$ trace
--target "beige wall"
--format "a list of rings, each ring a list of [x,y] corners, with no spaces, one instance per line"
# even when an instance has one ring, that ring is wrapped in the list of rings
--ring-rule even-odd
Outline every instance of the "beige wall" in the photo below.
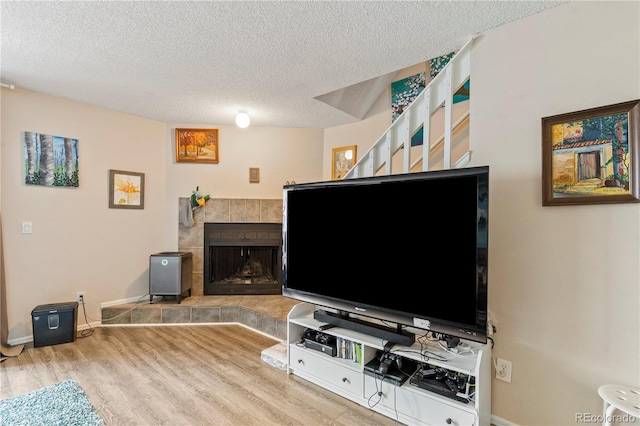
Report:
[[[473,44],[471,68],[471,166],[490,165],[490,251],[489,284],[490,310],[499,323],[493,355],[513,362],[512,384],[492,379],[492,411],[495,423],[530,425],[575,425],[577,413],[601,414],[602,404],[596,389],[605,383],[623,383],[640,386],[640,206],[635,204],[541,207],[541,118],[640,98],[640,2],[574,2],[481,34]],[[325,130],[325,162],[330,158],[330,148],[357,141],[359,153],[364,153],[382,133],[358,137],[371,129],[384,131],[390,124],[390,111],[371,114],[360,124]],[[391,94],[384,93],[382,97],[388,107]]]
[[[282,199],[282,186],[288,181],[300,183],[321,180],[322,172],[323,131],[318,129],[267,128],[253,127],[242,129],[235,126],[215,126],[219,131],[220,144],[219,151],[220,160],[218,164],[176,163],[173,141],[176,128],[201,128],[207,125],[194,125],[168,124],[165,138],[166,156],[165,162],[166,172],[166,196],[168,201],[165,213],[165,227],[167,249],[177,249],[178,239],[178,198],[190,196],[197,185],[202,192],[216,198],[273,199]],[[260,183],[249,183],[249,167],[260,167]]]
[[[364,120],[355,123],[332,128],[325,129],[324,134],[324,149],[323,156],[324,160],[323,175],[323,180],[330,180],[331,176],[331,170],[332,150],[337,147],[353,145],[357,145],[357,159],[361,159],[369,149],[391,125],[392,115],[390,106],[391,102],[391,87],[389,86],[383,92],[367,114]],[[426,63],[421,63],[398,71],[393,80],[397,81],[422,72],[427,72]]]
[[[323,130],[255,128],[241,129],[215,125],[190,126],[170,125],[19,89],[2,89],[1,195],[4,202],[2,217],[9,339],[12,344],[28,341],[31,335],[31,311],[36,305],[73,301],[78,291],[86,291],[88,322],[100,321],[100,303],[140,297],[148,293],[148,263],[150,254],[178,248],[178,198],[189,196],[197,185],[204,192],[219,198],[282,198],[282,185],[288,180],[303,182],[321,179]],[[80,185],[78,189],[26,186],[23,182],[23,131],[77,138],[79,143]],[[175,127],[212,127],[220,128],[220,164],[175,163],[174,138]],[[144,210],[109,209],[107,196],[109,168],[146,173]],[[248,167],[261,167],[261,181],[257,184],[248,184]],[[21,221],[33,222],[33,234],[20,234]],[[78,324],[85,325],[81,309]]]
[[[541,207],[541,118],[640,98],[640,2],[573,2],[567,5],[485,33],[475,41],[472,53],[471,149],[474,153],[473,164],[490,164],[490,309],[499,322],[493,355],[513,362],[513,380],[511,384],[493,380],[493,414],[522,425],[576,425],[576,413],[601,414],[602,403],[597,394],[598,386],[608,383],[640,384],[640,268],[640,206],[635,204]]]
[[[100,318],[99,302],[144,294],[147,283],[148,254],[163,249],[163,214],[165,203],[165,188],[164,154],[157,146],[164,136],[165,124],[18,89],[10,90],[2,88],[2,195],[4,206],[2,213],[9,335],[9,341],[31,335],[31,311],[36,305],[76,300],[76,291],[86,291],[87,313],[91,322]],[[76,189],[24,185],[23,140],[24,130],[78,139],[79,173],[80,186]],[[145,210],[108,209],[108,169],[115,169],[146,173]],[[21,234],[21,221],[32,221],[33,234]]]
[[[390,107],[391,97],[391,91],[389,87],[381,94],[379,98],[372,106],[364,120],[350,124],[332,128],[325,129],[324,134],[324,141],[322,179],[327,180],[331,180],[332,154],[332,149],[337,147],[357,145],[357,159],[360,159],[363,155],[371,146],[387,129],[391,124],[391,111]]]

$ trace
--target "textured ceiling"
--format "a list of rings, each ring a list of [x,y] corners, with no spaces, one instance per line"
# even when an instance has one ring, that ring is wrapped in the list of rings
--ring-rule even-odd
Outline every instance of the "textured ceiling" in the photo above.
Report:
[[[565,3],[561,1],[219,1],[150,2],[146,1],[81,1],[51,2],[2,0],[0,4],[0,79],[6,84],[169,123],[229,125],[240,109],[252,116],[252,126],[326,128],[354,122],[363,116],[372,100],[362,97],[363,107],[349,104],[362,88],[379,88],[381,79],[386,83],[397,71],[458,49],[475,34]]]

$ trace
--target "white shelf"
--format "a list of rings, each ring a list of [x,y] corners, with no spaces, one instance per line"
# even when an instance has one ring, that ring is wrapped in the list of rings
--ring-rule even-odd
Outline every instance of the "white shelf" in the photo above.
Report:
[[[490,407],[491,359],[490,346],[463,340],[456,354],[441,347],[438,342],[428,341],[423,337],[417,337],[415,343],[410,346],[393,345],[391,352],[404,358],[426,363],[471,376],[475,381],[473,400],[466,403],[437,394],[410,384],[409,379],[400,387],[365,373],[364,366],[383,350],[387,341],[356,331],[339,327],[326,328],[327,324],[314,319],[313,314],[316,309],[314,305],[303,303],[293,307],[288,317],[288,372],[309,381],[382,414],[398,420],[406,424],[490,425]],[[341,359],[300,345],[301,337],[307,329],[317,330],[332,336],[343,338],[362,345],[362,365],[349,359]],[[370,404],[372,399],[379,400],[377,404]],[[383,395],[378,395],[380,385]]]

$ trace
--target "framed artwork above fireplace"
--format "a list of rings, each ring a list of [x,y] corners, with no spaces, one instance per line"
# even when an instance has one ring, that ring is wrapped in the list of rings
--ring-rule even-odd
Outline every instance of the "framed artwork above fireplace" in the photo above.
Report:
[[[176,162],[219,163],[219,136],[218,129],[198,129],[176,128],[175,137]]]

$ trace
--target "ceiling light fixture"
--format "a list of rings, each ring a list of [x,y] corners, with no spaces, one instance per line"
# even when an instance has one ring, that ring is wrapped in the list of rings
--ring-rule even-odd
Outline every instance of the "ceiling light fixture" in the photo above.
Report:
[[[238,127],[242,128],[246,128],[249,126],[250,122],[250,118],[248,114],[244,112],[239,112],[235,120]]]

